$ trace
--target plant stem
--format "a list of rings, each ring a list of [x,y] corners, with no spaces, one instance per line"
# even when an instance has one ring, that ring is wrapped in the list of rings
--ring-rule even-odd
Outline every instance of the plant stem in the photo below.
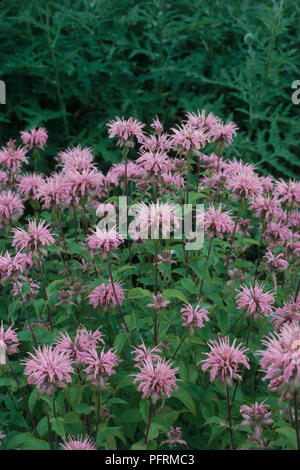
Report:
[[[77,244],[78,242],[78,236],[77,221],[76,210],[74,205],[73,208],[73,216],[74,224],[75,236],[75,240]]]
[[[226,264],[223,279],[224,280],[226,279],[229,263],[230,258],[232,251],[234,238],[238,222],[238,221],[240,217],[241,209],[242,205],[242,201],[240,201],[239,206],[238,214],[236,219],[232,235],[230,242],[230,246],[228,254],[226,260]]]
[[[297,449],[300,450],[300,440],[299,429],[298,412],[297,396],[297,392],[295,392],[294,395],[294,402],[295,420],[296,431],[297,443]]]
[[[212,244],[213,238],[210,238],[209,248],[208,251],[205,262],[204,271],[203,277],[201,282],[199,294],[199,301],[200,301],[202,296],[203,290],[204,279],[205,275],[208,265],[208,263],[211,251]]]
[[[174,360],[177,353],[180,348],[185,340],[187,336],[187,331],[186,329],[185,333],[182,338],[179,344],[172,357],[173,361]]]
[[[44,297],[46,302],[48,317],[49,324],[50,326],[51,332],[53,332],[53,327],[51,313],[50,307],[48,302],[48,298],[46,290],[45,280],[43,271],[41,259],[39,257],[39,264],[40,272],[42,283]]]
[[[96,420],[95,437],[97,441],[98,428],[99,426],[100,416],[100,402],[101,398],[100,394],[100,390],[98,390],[97,393],[97,399],[96,416]]]
[[[146,446],[148,441],[148,438],[150,427],[152,417],[154,408],[152,400],[151,401],[151,405],[150,405],[148,421],[145,437],[144,445]]]
[[[231,408],[229,394],[229,387],[230,386],[226,385],[226,395],[227,401],[228,417],[230,434],[231,442],[231,449],[234,450],[234,442],[232,426],[231,415]]]
[[[116,294],[115,287],[112,274],[110,259],[108,257],[108,265],[110,281],[111,283],[114,295],[118,309],[119,312],[124,326],[126,331],[130,337],[134,346],[136,346],[135,340],[134,339],[127,325],[123,314],[121,310],[119,302]]]
[[[52,401],[53,415],[55,420],[57,420],[56,409],[55,404],[55,400],[54,393],[52,397]],[[57,436],[56,432],[54,431],[55,440],[55,444],[56,450],[58,449],[58,445]]]

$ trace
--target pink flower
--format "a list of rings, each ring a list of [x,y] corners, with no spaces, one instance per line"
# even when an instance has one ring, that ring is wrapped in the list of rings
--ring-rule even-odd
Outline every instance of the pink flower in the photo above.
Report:
[[[17,346],[18,348],[19,342],[17,336],[16,330],[12,328],[12,324],[6,331],[3,326],[3,321],[1,322],[0,333],[0,344],[2,348],[4,348],[5,351],[7,355],[11,355],[17,353],[18,351]]]
[[[290,324],[294,322],[300,324],[300,295],[295,299],[297,300],[292,299],[288,302],[284,302],[283,307],[278,307],[272,315],[271,321],[274,327],[278,329],[285,324]]]
[[[160,356],[156,353],[161,353],[161,351],[157,345],[153,348],[146,348],[146,347],[143,341],[142,344],[136,347],[134,347],[132,352],[130,353],[135,356],[133,360],[137,363],[141,363],[145,361],[152,361],[152,362],[160,359]]]
[[[64,171],[72,170],[76,170],[80,172],[90,170],[93,166],[93,160],[94,158],[91,152],[91,149],[86,147],[82,148],[78,145],[79,146],[66,150],[62,152],[58,153],[61,163],[63,167]]]
[[[265,374],[262,380],[270,380],[269,389],[278,392],[279,394],[288,398],[295,392],[299,392],[300,386],[300,326],[298,323],[284,324],[279,333],[271,334],[267,339],[262,341],[266,348],[257,352],[262,358],[260,362],[262,370]]]
[[[95,288],[88,297],[90,303],[95,309],[100,305],[105,310],[109,307],[115,307],[117,303],[121,305],[125,297],[124,291],[120,282],[118,281],[114,281],[114,286],[116,297],[115,297],[112,284],[111,283],[107,284],[103,283]]]
[[[90,436],[82,437],[84,436],[79,436],[75,439],[74,437],[69,435],[67,438],[67,442],[64,444],[60,444],[64,450],[69,451],[79,450],[80,451],[91,451],[96,450],[96,445],[92,438]]]
[[[17,281],[13,283],[13,288],[12,290],[13,296],[20,296],[20,295],[26,300],[31,297],[34,297],[38,292],[40,288],[39,284],[36,282],[30,279],[26,280],[25,278],[24,282],[22,282],[18,280]],[[28,286],[27,289],[27,293],[25,293],[23,289],[25,281]]]
[[[113,250],[117,249],[124,240],[121,236],[116,230],[116,227],[112,227],[110,230],[102,229],[95,225],[95,230],[87,238],[87,244],[90,249],[95,250],[103,254],[104,259],[108,253],[109,253]]]
[[[51,230],[48,229],[49,225],[45,225],[45,221],[40,221],[39,223],[34,219],[28,222],[27,231],[19,228],[13,230],[14,233],[12,245],[14,247],[18,250],[26,250],[33,253],[38,252],[44,252],[43,247],[48,246],[55,242],[55,239],[53,238]]]
[[[169,159],[166,153],[160,150],[155,152],[151,151],[141,151],[140,156],[137,160],[136,163],[149,173],[156,176],[168,170],[169,164]]]
[[[158,117],[157,115],[156,118],[156,119],[152,121],[151,127],[152,127],[153,130],[154,128],[155,133],[160,134],[163,132],[163,126]]]
[[[231,346],[230,344],[228,335],[225,337],[220,337],[216,340],[210,341],[208,344],[211,352],[206,353],[207,359],[200,361],[204,363],[202,367],[203,371],[210,369],[210,380],[211,382],[217,378],[231,388],[233,379],[240,381],[243,380],[239,374],[239,364],[243,365],[248,369],[250,369],[249,360],[245,354],[248,349],[241,347],[242,343],[236,346],[236,340],[235,338]]]
[[[221,123],[221,119],[211,113],[206,116],[206,112],[203,108],[203,110],[198,110],[197,113],[187,113],[187,118],[185,122],[193,128],[196,129],[204,129],[207,133],[209,137],[214,136],[218,131]]]
[[[204,227],[206,232],[209,238],[217,237],[222,238],[224,233],[231,233],[234,227],[234,223],[228,211],[222,211],[221,205],[216,210],[212,204],[211,204],[208,210],[204,212]]]
[[[143,140],[141,147],[142,151],[150,151],[154,153],[159,151],[162,152],[167,152],[171,150],[172,146],[172,142],[170,136],[166,134],[163,133],[161,134],[144,135]]]
[[[38,193],[40,186],[43,182],[44,181],[43,176],[39,175],[32,173],[34,174],[25,174],[18,177],[18,184],[17,186],[19,191],[28,199],[34,199],[32,200],[38,199]]]
[[[21,167],[22,163],[28,163],[28,159],[26,155],[27,151],[25,148],[20,147],[16,147],[15,140],[9,140],[6,146],[1,148],[0,153],[0,163],[3,167],[13,171],[17,171]]]
[[[238,293],[236,297],[237,302],[239,310],[245,308],[246,310],[246,316],[252,316],[256,318],[260,315],[269,316],[273,311],[274,296],[271,291],[267,292],[263,292],[264,284],[260,285],[255,281],[254,287],[250,285],[248,288],[245,284]]]
[[[279,214],[280,206],[278,199],[274,199],[273,197],[269,196],[257,195],[252,201],[250,205],[250,209],[255,211],[255,217],[261,217],[268,221],[272,218],[275,218]]]
[[[235,123],[233,122],[229,122],[224,125],[223,123],[219,122],[218,122],[216,126],[214,128],[212,132],[213,141],[221,144],[227,147],[227,146],[231,145],[232,141],[233,138],[236,134],[239,129]]]
[[[76,201],[92,194],[98,187],[103,185],[103,174],[94,168],[89,168],[81,171],[73,169],[67,170],[64,174],[64,183],[69,189],[70,194],[75,202]]]
[[[45,208],[49,209],[53,207],[67,205],[71,203],[70,187],[70,183],[66,181],[65,177],[63,173],[55,173],[50,177],[43,181],[39,188],[37,197],[44,203]]]
[[[247,199],[261,194],[262,190],[262,186],[259,177],[252,171],[247,168],[243,168],[233,172],[228,172],[227,183],[228,189],[233,193],[234,199]]]
[[[185,155],[198,151],[203,148],[206,142],[207,138],[207,134],[204,128],[200,128],[196,129],[192,127],[188,124],[184,124],[171,129],[173,133],[171,137],[172,146],[175,151],[180,154]]]
[[[2,218],[3,220],[7,219],[7,221],[16,220],[18,216],[22,214],[24,207],[18,194],[10,190],[0,192],[0,219]]]
[[[272,252],[268,247],[267,253],[266,253],[263,258],[266,259],[267,264],[266,268],[270,271],[282,272],[286,270],[290,264],[282,257],[285,256],[281,253],[276,256]]]
[[[299,181],[291,180],[291,179],[287,182],[282,179],[281,179],[276,182],[274,191],[274,195],[276,198],[280,198],[280,202],[285,202],[292,206],[297,206],[300,202],[300,183]]]
[[[263,233],[263,238],[264,236],[265,240],[271,243],[275,246],[276,245],[284,246],[293,238],[293,234],[291,230],[289,229],[287,225],[283,225],[279,222],[269,222],[266,228]]]
[[[143,393],[142,398],[144,399],[150,397],[155,404],[161,397],[163,399],[170,396],[173,390],[178,390],[178,386],[176,384],[176,374],[179,369],[177,368],[172,368],[173,363],[160,358],[154,362],[149,359],[135,366],[140,370],[137,374],[132,374],[134,378],[134,383],[139,382],[138,391]]]
[[[108,129],[108,133],[110,138],[118,137],[117,145],[121,147],[134,147],[134,138],[141,144],[143,140],[143,130],[142,130],[145,125],[136,120],[135,118],[131,117],[127,120],[123,118],[116,117],[116,119],[109,121],[107,125]]]
[[[117,372],[113,369],[119,364],[119,360],[115,353],[113,349],[110,349],[106,352],[102,349],[99,354],[96,348],[92,348],[86,352],[79,353],[81,363],[88,366],[83,370],[87,373],[87,381],[91,382],[94,386],[98,387],[103,390],[107,388],[107,378],[115,374]]]
[[[1,186],[5,186],[7,184],[8,180],[8,174],[4,171],[0,170],[0,188],[1,190]]]
[[[23,362],[25,366],[24,374],[29,376],[28,381],[29,384],[36,384],[41,393],[44,393],[50,395],[56,387],[61,388],[65,388],[66,386],[65,382],[70,383],[72,380],[70,374],[74,372],[71,360],[67,354],[59,351],[51,346],[47,346],[39,347],[34,350],[36,354],[28,353],[30,357]]]
[[[273,423],[275,421],[271,417],[272,414],[266,409],[270,407],[266,403],[265,405],[264,401],[259,404],[257,402],[251,406],[243,405],[241,406],[240,411],[244,420],[241,424],[250,427],[254,432],[254,436],[253,436],[256,441],[261,441],[263,427]]]
[[[154,308],[158,310],[167,307],[170,303],[170,301],[166,300],[161,293],[157,295],[158,296],[152,295],[153,301],[153,303],[150,303],[146,305],[146,306],[150,308]]]
[[[176,427],[175,430],[172,426],[170,430],[166,433],[167,439],[162,442],[161,445],[168,444],[172,447],[174,444],[187,445],[186,441],[182,440],[181,437],[181,427]]]
[[[32,128],[30,132],[21,131],[21,138],[24,145],[28,145],[30,149],[34,147],[37,148],[43,149],[46,144],[48,138],[47,129],[41,127],[37,129]]]
[[[70,358],[76,362],[81,363],[80,354],[84,352],[88,352],[93,349],[96,349],[99,343],[105,344],[103,339],[103,335],[99,328],[93,332],[88,330],[84,327],[78,327],[74,341],[72,341],[68,333],[59,333],[59,337],[57,341],[56,350],[69,355]]]
[[[162,238],[169,238],[171,231],[179,227],[179,218],[181,217],[176,215],[176,208],[174,203],[169,202],[163,203],[159,202],[148,205],[143,202],[137,205],[135,220],[136,229],[132,230],[129,229],[130,236],[134,239],[137,233],[144,239],[147,239],[150,230],[153,238],[159,238],[159,234],[162,234]]]
[[[204,328],[204,321],[209,321],[208,315],[209,311],[205,308],[200,308],[200,300],[195,308],[190,304],[186,304],[180,311],[184,321],[181,326],[187,326],[190,330],[191,334],[194,334],[195,328]]]
[[[19,275],[24,273],[28,268],[28,267],[32,267],[33,264],[31,256],[18,251],[15,256],[11,256],[7,251],[3,256],[0,252],[0,279],[3,283],[5,281],[10,277],[14,278]]]

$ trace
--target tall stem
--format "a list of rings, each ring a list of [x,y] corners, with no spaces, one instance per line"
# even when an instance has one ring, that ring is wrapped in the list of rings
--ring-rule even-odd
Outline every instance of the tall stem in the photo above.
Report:
[[[115,287],[112,274],[110,259],[108,257],[108,265],[110,281],[112,286],[113,292],[118,309],[119,312],[124,326],[126,331],[130,337],[134,346],[136,346],[135,340],[134,339],[127,325],[123,314],[121,310],[118,298],[116,294]]]
[[[52,400],[52,406],[54,419],[57,420],[56,410],[55,403],[55,397],[53,393]],[[55,441],[56,451],[58,448],[58,444],[57,435],[55,431],[54,430]]]
[[[151,421],[153,413],[154,407],[152,400],[151,401],[151,405],[150,405],[148,421],[145,437],[144,445],[147,445],[149,432],[150,428]]]
[[[25,315],[28,322],[30,331],[32,336],[33,341],[35,344],[35,346],[39,346],[38,345],[35,335],[34,336],[32,325],[30,320],[29,315],[27,311],[24,299],[20,291],[19,285],[17,280],[16,283],[19,295],[21,299],[23,306]]]
[[[182,338],[176,350],[175,351],[175,352],[172,357],[173,361],[174,360],[176,355],[178,351],[182,345],[187,336],[187,331],[186,329],[185,333]]]
[[[204,271],[203,277],[201,282],[199,294],[199,300],[201,300],[202,295],[203,291],[203,287],[205,274],[207,269],[210,255],[211,251],[212,244],[213,238],[210,238],[209,248],[208,251],[205,262]]]
[[[241,211],[242,201],[240,201],[239,206],[238,214],[235,222],[233,231],[232,236],[230,242],[230,246],[228,254],[226,259],[226,263],[223,280],[225,280],[227,275],[227,272],[232,251],[234,238],[236,231],[237,226]]]
[[[100,390],[97,391],[97,396],[96,419],[95,437],[97,441],[98,428],[99,426],[100,416],[100,403],[101,401]]]
[[[294,402],[295,420],[296,431],[297,441],[297,449],[300,450],[300,442],[299,429],[298,412],[297,396],[297,392],[295,392],[294,395]]]
[[[39,257],[39,265],[41,278],[42,282],[43,292],[46,303],[47,311],[48,315],[48,319],[51,331],[53,332],[53,327],[51,313],[50,307],[48,302],[48,298],[46,290],[45,280],[43,271],[41,259]]]
[[[78,233],[77,222],[77,218],[75,206],[73,206],[73,216],[74,224],[75,236],[75,240],[77,244],[78,242]]]
[[[68,267],[69,274],[71,275],[72,273],[69,260],[69,256],[68,253],[65,239],[63,229],[61,214],[60,215],[59,209],[57,215],[59,229],[62,240],[66,258]]]
[[[233,451],[234,449],[234,442],[232,426],[231,415],[231,408],[229,394],[229,388],[227,384],[226,386],[226,397],[227,401],[228,417],[230,434],[231,442],[231,447]]]

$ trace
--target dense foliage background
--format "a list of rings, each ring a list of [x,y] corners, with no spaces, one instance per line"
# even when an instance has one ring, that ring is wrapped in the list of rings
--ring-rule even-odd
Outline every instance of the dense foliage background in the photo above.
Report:
[[[143,0],[66,0],[62,2],[41,0],[2,0],[0,7],[0,43],[1,79],[5,81],[7,89],[7,104],[0,109],[0,143],[4,143],[25,128],[43,125],[49,130],[50,142],[41,171],[54,166],[53,156],[57,150],[72,144],[92,146],[102,167],[119,160],[118,154],[107,139],[105,123],[116,115],[133,115],[149,123],[156,113],[167,124],[176,122],[186,112],[204,108],[238,123],[241,130],[230,152],[248,162],[253,160],[263,172],[270,172],[278,176],[294,177],[299,169],[299,108],[291,102],[291,83],[300,77],[299,44],[298,34],[300,4],[292,0],[279,1],[233,0]]]

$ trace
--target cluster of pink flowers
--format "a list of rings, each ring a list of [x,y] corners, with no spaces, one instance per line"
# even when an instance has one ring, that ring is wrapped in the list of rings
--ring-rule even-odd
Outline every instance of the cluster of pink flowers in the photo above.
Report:
[[[21,137],[23,144],[27,146],[31,149],[34,148],[38,148],[43,149],[45,146],[48,138],[48,134],[46,129],[42,127],[41,127],[37,129],[32,128],[30,132],[21,131]]]

